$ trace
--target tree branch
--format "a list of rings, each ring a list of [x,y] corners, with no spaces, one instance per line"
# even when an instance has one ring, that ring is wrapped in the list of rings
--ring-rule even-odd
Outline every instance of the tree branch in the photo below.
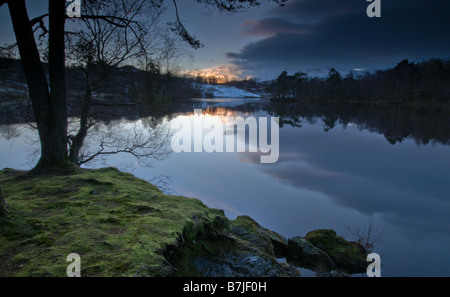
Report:
[[[49,16],[48,12],[47,14],[42,15],[38,17],[34,18],[31,20],[30,21],[31,26],[34,26],[35,24],[43,22],[43,20],[44,18]]]
[[[176,33],[183,39],[191,45],[194,49],[198,49],[204,46],[202,43],[188,32],[182,23],[179,16],[176,0],[172,0],[174,5],[176,17],[176,22],[171,30]]]
[[[47,14],[42,15],[31,20],[30,19],[30,23],[32,27],[37,24],[40,24],[32,31],[35,32],[40,28],[41,30],[42,28],[43,33],[39,35],[39,39],[40,38],[44,36],[49,32],[45,25],[43,20],[44,18],[49,16],[48,12]]]
[[[129,26],[130,23],[134,23],[136,21],[132,21],[125,18],[115,16],[99,15],[81,15],[80,18],[85,19],[98,19],[103,20],[113,25],[121,28],[125,28]],[[69,18],[67,15],[66,18]]]

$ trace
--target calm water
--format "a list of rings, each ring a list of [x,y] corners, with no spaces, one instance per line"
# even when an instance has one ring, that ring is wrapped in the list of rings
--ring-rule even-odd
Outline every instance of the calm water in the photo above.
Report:
[[[249,215],[266,227],[278,232],[288,238],[319,228],[331,228],[348,239],[352,239],[350,230],[365,227],[372,217],[375,229],[383,229],[383,239],[373,250],[381,255],[382,276],[450,276],[450,147],[440,143],[433,143],[418,145],[416,140],[407,138],[392,145],[385,136],[371,129],[365,129],[362,124],[348,122],[344,125],[339,123],[339,115],[330,126],[329,117],[310,116],[284,117],[280,131],[280,154],[278,162],[271,164],[259,164],[259,153],[171,153],[166,160],[156,162],[152,168],[141,168],[134,159],[125,155],[117,155],[104,161],[107,165],[131,172],[140,178],[149,179],[157,175],[169,176],[172,181],[167,191],[180,195],[199,198],[208,206],[223,209],[228,217],[232,219],[239,215]],[[244,116],[267,117],[275,114],[280,116],[263,101],[242,99],[192,100],[175,106],[170,112],[159,119],[159,123],[168,122],[180,116],[193,116],[194,108],[203,108],[203,117],[211,117],[213,121],[224,122],[226,116]],[[27,168],[26,162],[29,151],[29,132],[24,132],[18,137],[12,137],[12,131],[3,126],[0,138],[0,167]],[[133,122],[143,126],[144,120],[126,121],[111,122],[124,132]],[[90,164],[93,168],[101,164]],[[22,126],[16,125],[17,131]]]

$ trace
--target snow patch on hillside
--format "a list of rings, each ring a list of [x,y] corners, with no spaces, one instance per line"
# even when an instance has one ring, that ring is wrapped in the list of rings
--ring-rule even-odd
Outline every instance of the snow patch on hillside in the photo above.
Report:
[[[204,98],[211,97],[212,94],[216,98],[260,98],[261,96],[255,93],[249,92],[232,86],[222,85],[214,85],[200,84],[196,84],[196,88],[200,90]]]

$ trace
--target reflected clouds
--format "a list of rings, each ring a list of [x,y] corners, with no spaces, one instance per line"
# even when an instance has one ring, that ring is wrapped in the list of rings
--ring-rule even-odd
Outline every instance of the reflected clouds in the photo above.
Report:
[[[349,127],[345,130],[339,126],[327,134],[320,130],[321,125],[307,125],[299,129],[288,127],[280,130],[280,161],[270,166],[259,166],[261,171],[281,182],[300,189],[306,189],[328,195],[337,204],[365,214],[380,213],[391,222],[402,227],[425,233],[432,232],[450,232],[448,221],[448,213],[450,213],[449,184],[442,181],[443,177],[448,176],[448,167],[445,165],[450,163],[448,148],[443,146],[418,148],[412,140],[395,146],[390,145],[382,136],[365,131],[360,131],[355,127]],[[258,155],[247,153],[245,159],[257,164]]]

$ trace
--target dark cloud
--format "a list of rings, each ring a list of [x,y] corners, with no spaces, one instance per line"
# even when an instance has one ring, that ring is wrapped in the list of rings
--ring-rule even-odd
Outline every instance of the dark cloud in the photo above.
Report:
[[[272,10],[270,17],[262,20],[247,22],[244,26],[247,32],[266,33],[269,37],[247,45],[240,52],[227,54],[235,63],[254,73],[270,70],[288,70],[295,71],[300,69],[337,67],[344,71],[356,68],[383,68],[394,64],[405,58],[416,60],[438,57],[446,58],[450,57],[450,41],[448,37],[450,2],[442,0],[432,1],[383,1],[381,7],[381,18],[370,18],[365,14],[368,3],[357,0],[334,1],[328,0],[291,1],[287,7]],[[274,24],[274,29],[270,31],[269,24]]]
[[[287,18],[294,20],[305,22],[309,21],[316,22],[324,18],[339,15],[359,12],[364,11],[368,3],[364,1],[350,0],[342,0],[338,1],[334,0],[297,0],[286,3],[288,4],[284,7],[274,7],[269,14],[270,15],[281,18]]]
[[[279,33],[285,33],[304,34],[308,33],[310,29],[309,25],[302,24],[298,24],[281,19],[277,18],[267,18],[269,19],[255,20],[248,21],[243,24],[244,28],[244,33],[250,35],[266,37],[275,35]]]

